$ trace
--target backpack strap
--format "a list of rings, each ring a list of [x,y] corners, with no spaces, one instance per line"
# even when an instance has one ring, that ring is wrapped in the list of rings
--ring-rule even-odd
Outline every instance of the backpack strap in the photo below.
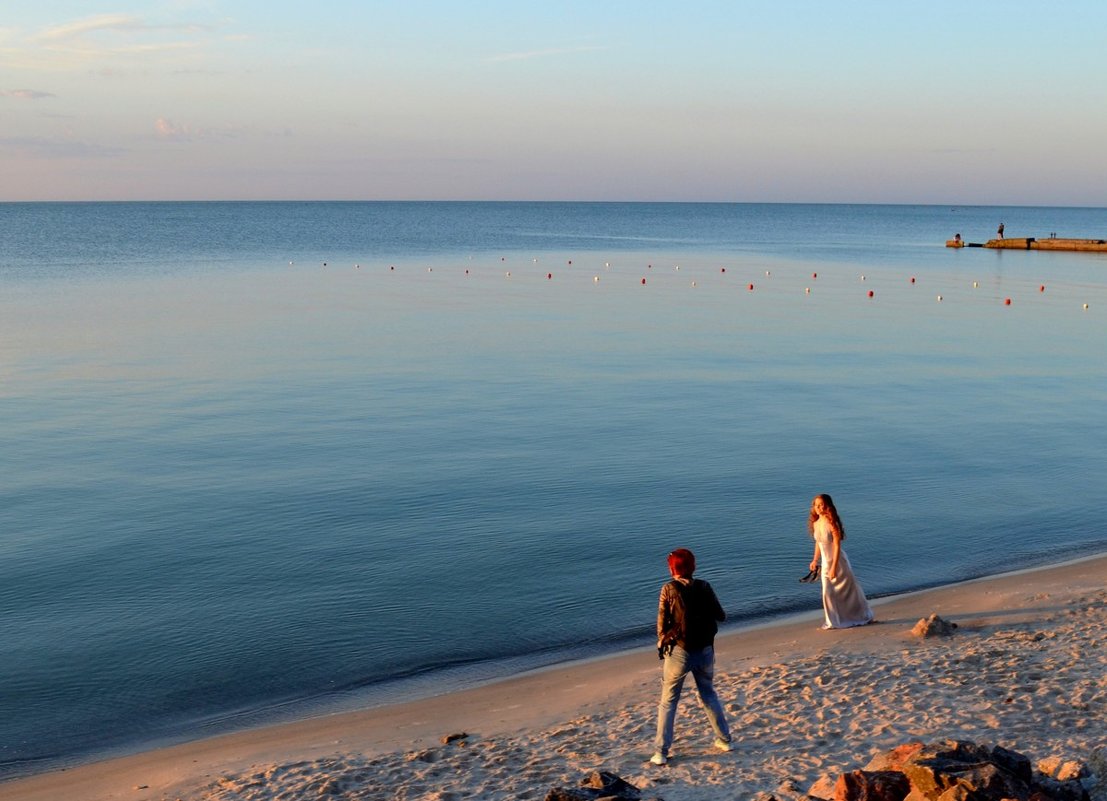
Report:
[[[685,606],[682,591],[684,584],[674,578],[667,584],[673,588],[670,594],[672,602],[667,614],[667,618],[663,623],[664,627],[659,645],[659,658],[671,652],[674,645],[684,638],[685,619]]]

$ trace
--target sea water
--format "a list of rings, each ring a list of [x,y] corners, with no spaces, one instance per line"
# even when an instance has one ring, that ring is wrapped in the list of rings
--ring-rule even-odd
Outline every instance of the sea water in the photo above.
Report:
[[[813,550],[804,523],[813,494],[833,495],[847,529],[846,549],[869,596],[880,596],[1105,550],[1100,504],[1107,477],[1107,255],[944,248],[954,233],[982,243],[1002,220],[1011,236],[1107,236],[1106,209],[704,204],[470,203],[96,203],[0,205],[0,777],[11,776],[301,715],[432,694],[544,665],[650,644],[667,552],[689,546],[736,624],[819,608],[818,588],[798,583]]]

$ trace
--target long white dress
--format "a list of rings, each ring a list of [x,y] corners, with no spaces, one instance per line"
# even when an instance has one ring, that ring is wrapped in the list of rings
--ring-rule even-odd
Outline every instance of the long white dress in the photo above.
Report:
[[[836,578],[831,582],[827,576],[833,544],[831,527],[828,520],[821,518],[814,522],[813,532],[821,554],[822,597],[824,610],[824,628],[845,628],[868,624],[875,618],[861,586],[855,577],[845,551],[840,547]]]

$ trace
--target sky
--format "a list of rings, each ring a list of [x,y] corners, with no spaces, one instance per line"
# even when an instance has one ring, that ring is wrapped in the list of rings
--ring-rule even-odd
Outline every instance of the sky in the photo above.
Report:
[[[1107,4],[1099,0],[903,0],[734,0],[730,2],[409,0],[294,3],[272,0],[54,1],[8,3],[0,17],[0,201],[99,200],[556,200],[886,203],[1107,206]]]

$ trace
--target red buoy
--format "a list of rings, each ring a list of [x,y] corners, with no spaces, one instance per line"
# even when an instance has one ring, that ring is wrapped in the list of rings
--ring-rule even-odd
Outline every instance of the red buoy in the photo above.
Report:
[[[1010,298],[1006,298],[1005,301],[1005,305],[1011,305],[1011,300]]]
[[[753,291],[754,287],[754,284],[750,283],[749,285],[748,283],[748,289],[749,291]]]
[[[646,278],[642,278],[641,280],[641,284],[644,285],[646,284]]]
[[[868,293],[868,297],[872,298],[873,296],[874,298],[874,292],[871,290],[869,290]]]

